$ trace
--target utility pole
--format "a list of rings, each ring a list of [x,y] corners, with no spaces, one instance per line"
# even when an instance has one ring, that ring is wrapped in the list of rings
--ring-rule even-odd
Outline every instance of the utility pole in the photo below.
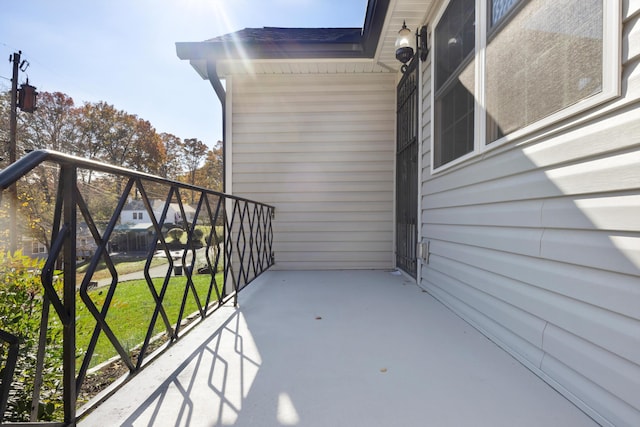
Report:
[[[25,72],[29,64],[26,60],[21,60],[22,51],[18,51],[9,57],[9,61],[13,64],[11,97],[10,116],[10,137],[8,150],[9,152],[9,164],[13,164],[17,159],[16,139],[17,127],[17,107],[25,112],[32,113],[37,109],[36,104],[37,93],[34,87],[28,84],[28,77],[26,84],[22,84],[19,92],[18,89],[18,70]],[[17,249],[18,236],[17,223],[17,187],[15,183],[9,187],[10,200],[9,223],[10,242],[9,247],[10,253],[14,253]]]
[[[17,89],[18,83],[18,73],[21,56],[21,50],[10,56],[9,61],[13,62],[13,66],[10,113],[10,130],[9,153],[9,164],[13,164],[16,160],[16,143],[17,121],[17,107],[18,93]],[[9,223],[10,243],[9,247],[10,253],[15,253],[17,249],[17,238],[18,234],[17,227],[17,187],[15,182],[9,187],[10,201]]]

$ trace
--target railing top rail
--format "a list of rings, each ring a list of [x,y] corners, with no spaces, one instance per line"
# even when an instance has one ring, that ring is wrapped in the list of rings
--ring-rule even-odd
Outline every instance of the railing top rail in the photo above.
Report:
[[[42,149],[33,151],[29,153],[4,169],[0,170],[0,189],[5,190],[36,167],[41,164],[48,161],[63,165],[71,165],[79,168],[83,168],[101,172],[142,179],[150,181],[178,186],[182,188],[233,199],[243,201],[260,204],[273,209],[273,206],[258,202],[248,199],[181,182],[176,181],[137,171],[75,156],[51,150]]]

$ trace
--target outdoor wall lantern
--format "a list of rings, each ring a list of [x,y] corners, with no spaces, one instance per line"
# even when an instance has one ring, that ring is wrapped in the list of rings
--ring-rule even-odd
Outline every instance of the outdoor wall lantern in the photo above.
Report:
[[[406,20],[398,34],[395,44],[396,52],[396,59],[402,63],[401,71],[404,73],[407,68],[407,63],[415,56],[411,41],[412,37],[412,32],[406,27]],[[420,60],[424,62],[426,60],[429,51],[427,43],[428,35],[428,30],[427,26],[422,26],[415,34],[417,50],[416,54],[419,54]]]

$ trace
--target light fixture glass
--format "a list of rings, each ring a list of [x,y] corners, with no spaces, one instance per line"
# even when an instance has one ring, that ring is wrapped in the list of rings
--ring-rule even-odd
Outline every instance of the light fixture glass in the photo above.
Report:
[[[405,22],[403,22],[403,26],[399,32],[395,43],[396,53],[396,59],[405,65],[413,57],[414,51],[411,41],[415,37],[412,33],[407,27]]]

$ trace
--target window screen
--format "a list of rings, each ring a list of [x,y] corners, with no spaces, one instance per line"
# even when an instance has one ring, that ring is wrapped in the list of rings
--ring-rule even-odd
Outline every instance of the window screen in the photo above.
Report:
[[[520,11],[495,34],[491,34],[486,51],[485,80],[487,119],[487,144],[586,98],[602,91],[603,31],[603,9],[602,0],[531,0]],[[504,1],[503,6],[514,2]]]

